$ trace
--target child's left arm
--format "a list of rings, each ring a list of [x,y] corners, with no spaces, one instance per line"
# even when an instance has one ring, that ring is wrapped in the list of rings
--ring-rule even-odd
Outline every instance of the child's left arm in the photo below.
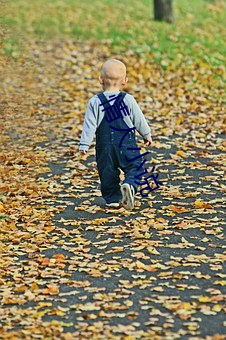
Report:
[[[144,143],[148,146],[151,146],[152,142],[152,137],[147,137],[149,138],[144,139]]]
[[[131,97],[132,97],[131,103],[132,107],[132,121],[136,129],[143,138],[145,143],[147,143],[148,146],[152,144],[151,131],[151,130],[144,116],[144,115],[135,99],[132,95]]]

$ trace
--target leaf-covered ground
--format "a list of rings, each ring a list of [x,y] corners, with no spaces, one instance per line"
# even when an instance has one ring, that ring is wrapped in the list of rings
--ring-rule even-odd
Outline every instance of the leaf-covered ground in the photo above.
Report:
[[[151,53],[140,56],[130,50],[116,56],[127,64],[129,80],[127,91],[134,94],[152,128],[154,142],[149,155],[147,167],[149,171],[154,167],[164,185],[144,199],[137,193],[135,211],[106,210],[99,191],[99,184],[93,146],[87,157],[80,157],[78,147],[87,100],[100,89],[97,81],[98,69],[105,59],[112,56],[108,44],[83,44],[69,40],[44,43],[32,41],[29,46],[30,55],[17,61],[1,57],[0,80],[2,93],[0,122],[1,126],[0,144],[1,176],[0,225],[0,339],[121,339],[125,340],[142,339],[206,339],[223,340],[225,336],[225,293],[226,277],[224,269],[225,252],[224,233],[224,182],[225,158],[223,66],[213,67],[203,61],[184,66],[171,63],[164,72],[154,61]]]

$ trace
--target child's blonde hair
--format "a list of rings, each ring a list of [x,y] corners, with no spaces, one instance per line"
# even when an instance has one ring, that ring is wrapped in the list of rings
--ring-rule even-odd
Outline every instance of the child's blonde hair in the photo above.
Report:
[[[126,67],[124,63],[119,60],[115,59],[109,59],[102,65],[101,70],[101,77],[104,81],[105,85],[108,85],[106,86],[112,85],[116,86],[117,85],[119,81],[123,80],[126,76]]]

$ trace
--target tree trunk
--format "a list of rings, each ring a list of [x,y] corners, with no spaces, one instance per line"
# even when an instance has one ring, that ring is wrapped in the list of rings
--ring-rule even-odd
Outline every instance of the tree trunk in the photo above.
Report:
[[[170,23],[174,22],[172,0],[154,0],[154,19],[157,20],[162,21],[166,21]]]

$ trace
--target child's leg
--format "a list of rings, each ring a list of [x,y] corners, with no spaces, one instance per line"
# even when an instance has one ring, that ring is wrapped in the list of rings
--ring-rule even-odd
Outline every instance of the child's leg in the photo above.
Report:
[[[141,157],[137,159],[130,162],[126,161],[125,155],[130,160],[140,155],[140,151],[138,150],[127,150],[127,148],[123,147],[119,150],[119,159],[120,167],[123,171],[125,175],[125,179],[124,179],[123,183],[127,183],[131,185],[132,185],[135,190],[136,194],[138,190],[138,184],[134,182],[139,182],[142,180],[141,179],[134,177],[139,175],[140,173],[144,172],[144,167],[142,167],[138,170],[137,170],[142,162],[143,162],[143,158]]]
[[[101,192],[103,197],[107,203],[118,202],[120,201],[122,197],[120,189],[120,176],[119,178],[120,172],[117,157],[115,154],[115,148],[113,145],[109,145],[104,148],[96,149],[96,154],[97,166],[101,184]]]

